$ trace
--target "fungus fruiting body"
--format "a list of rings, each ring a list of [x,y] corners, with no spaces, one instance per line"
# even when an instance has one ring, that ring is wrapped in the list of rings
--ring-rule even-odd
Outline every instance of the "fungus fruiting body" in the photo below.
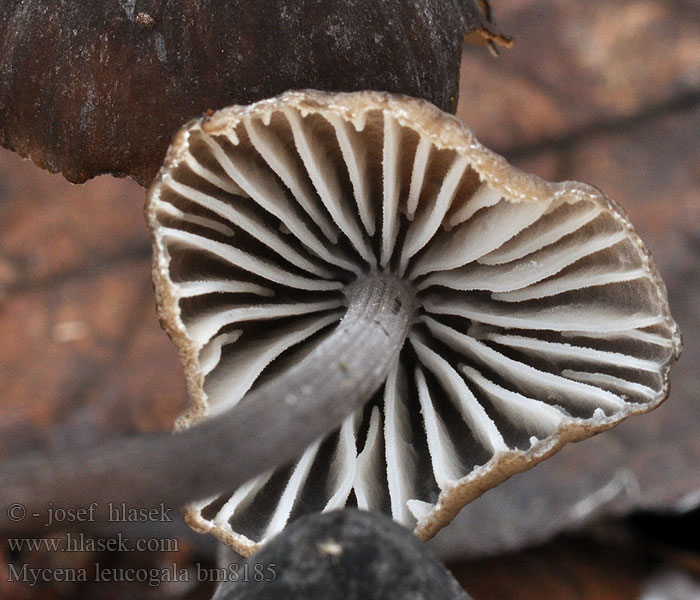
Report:
[[[128,175],[147,185],[157,173],[170,140],[181,124],[202,112],[236,103],[248,103],[292,89],[359,90],[376,88],[426,98],[445,110],[457,110],[462,37],[488,43],[505,41],[488,25],[486,0],[394,0],[386,3],[373,0],[238,0],[191,2],[179,0],[60,0],[4,0],[0,17],[0,70],[0,144],[78,183],[104,173]]]
[[[662,402],[668,392],[668,372],[680,349],[679,332],[669,313],[664,287],[646,249],[621,211],[597,189],[576,182],[550,183],[519,171],[479,144],[463,124],[424,101],[374,92],[338,94],[307,91],[289,93],[245,107],[235,106],[189,124],[177,136],[149,196],[147,212],[156,248],[154,273],[162,321],[180,347],[193,403],[179,424],[184,427],[235,406],[247,392],[272,379],[309,354],[338,325],[353,289],[367,277],[383,273],[401,279],[410,289],[415,307],[409,335],[381,389],[331,437],[313,443],[294,464],[260,475],[237,490],[188,507],[188,520],[199,530],[210,531],[246,555],[301,514],[351,505],[385,512],[423,537],[430,537],[465,504],[504,479],[541,461],[567,442],[583,439]],[[284,404],[297,401],[292,389],[271,418],[284,418]]]

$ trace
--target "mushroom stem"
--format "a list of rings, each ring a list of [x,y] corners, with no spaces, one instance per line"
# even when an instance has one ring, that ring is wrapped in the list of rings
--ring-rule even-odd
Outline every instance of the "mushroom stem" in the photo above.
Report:
[[[115,441],[96,448],[73,450],[64,453],[36,455],[10,460],[0,465],[0,504],[3,532],[46,530],[47,508],[78,509],[97,504],[90,517],[108,519],[110,507],[141,508],[159,506],[177,507],[237,487],[256,475],[293,460],[315,440],[332,432],[350,414],[363,406],[384,381],[405,340],[415,307],[413,292],[397,277],[381,274],[363,277],[351,290],[346,314],[336,330],[310,354],[284,375],[249,393],[235,408],[182,432],[149,434]],[[5,509],[14,504],[22,505],[27,517],[19,522],[11,522]]]

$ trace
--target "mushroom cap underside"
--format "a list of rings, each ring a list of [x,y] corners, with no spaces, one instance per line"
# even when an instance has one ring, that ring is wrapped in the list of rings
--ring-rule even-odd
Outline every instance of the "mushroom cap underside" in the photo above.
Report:
[[[384,386],[333,435],[312,445],[294,465],[261,475],[236,490],[188,507],[187,519],[196,529],[213,533],[246,555],[299,515],[351,505],[386,512],[424,538],[433,535],[468,502],[515,473],[527,469],[571,441],[583,439],[661,403],[668,393],[668,370],[680,351],[680,334],[669,313],[665,288],[645,247],[620,209],[595,188],[575,182],[551,183],[517,169],[479,144],[460,121],[421,100],[375,92],[333,94],[302,90],[246,106],[234,106],[188,124],[177,136],[150,192],[146,210],[155,245],[154,277],[162,322],[179,347],[186,371],[192,406],[179,422],[182,427],[233,407],[250,390],[285,371],[325,338],[342,317],[352,285],[367,274],[384,271],[402,277],[413,288],[418,306],[408,338]]]

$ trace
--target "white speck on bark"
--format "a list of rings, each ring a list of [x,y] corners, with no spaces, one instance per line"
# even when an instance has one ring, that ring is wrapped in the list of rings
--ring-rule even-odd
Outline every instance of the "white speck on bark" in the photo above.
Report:
[[[155,44],[156,52],[158,59],[161,63],[165,63],[167,58],[166,48],[163,36],[159,32],[155,37]]]

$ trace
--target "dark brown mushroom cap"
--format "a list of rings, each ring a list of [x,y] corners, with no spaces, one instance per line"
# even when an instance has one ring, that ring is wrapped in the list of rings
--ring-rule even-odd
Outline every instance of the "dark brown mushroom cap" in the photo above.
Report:
[[[452,113],[457,104],[460,52],[463,35],[487,26],[477,0],[399,0],[385,3],[374,0],[285,0],[270,2],[255,0],[5,0],[0,17],[0,143],[53,172],[61,172],[69,181],[80,182],[102,173],[128,175],[143,183],[149,183],[159,168],[172,135],[184,123],[206,111],[236,103],[245,104],[292,89],[310,88],[338,91],[378,89],[421,97]]]
[[[387,512],[425,538],[434,534],[466,503],[517,472],[529,468],[566,444],[610,428],[628,416],[656,407],[668,394],[668,370],[680,351],[680,336],[668,308],[665,288],[643,244],[620,209],[596,189],[576,182],[550,183],[519,171],[479,144],[461,122],[424,101],[373,92],[339,94],[293,92],[246,107],[234,106],[192,123],[178,134],[150,194],[147,212],[155,243],[154,275],[162,320],[182,351],[192,402],[183,426],[232,407],[249,391],[306,356],[339,321],[354,284],[370,273],[389,272],[414,289],[417,311],[399,360],[366,409],[347,419],[338,433],[309,447],[295,465],[260,475],[237,490],[189,508],[188,518],[197,529],[214,533],[246,555],[303,513],[349,505]],[[297,401],[292,390],[279,404]]]

